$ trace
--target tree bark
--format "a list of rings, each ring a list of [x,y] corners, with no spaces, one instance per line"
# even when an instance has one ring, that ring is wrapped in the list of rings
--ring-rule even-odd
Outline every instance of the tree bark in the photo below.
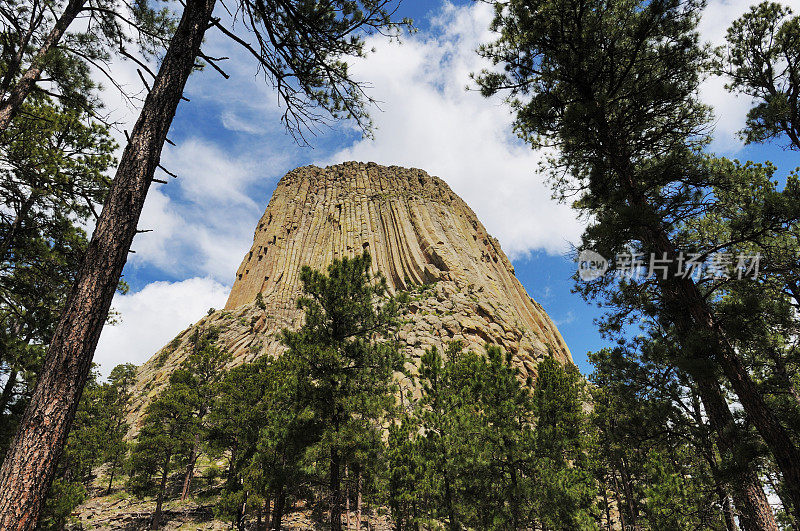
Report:
[[[630,529],[635,530],[640,529],[637,522],[638,518],[638,512],[637,501],[634,496],[631,484],[631,478],[624,457],[621,457],[619,462],[620,464],[619,468],[620,476],[626,503],[629,514],[630,522],[629,520]]]
[[[362,472],[359,466],[358,472],[357,495],[356,522],[356,531],[360,531],[361,527],[362,515],[362,489],[363,485]]]
[[[111,464],[110,476],[106,493],[107,496],[111,493],[116,466],[116,459],[114,459]]]
[[[612,469],[612,476],[614,484],[614,489],[613,489],[616,502],[617,510],[621,526],[623,530],[627,529],[627,525],[624,514],[622,502],[620,498],[620,489],[617,478],[617,471]]]
[[[282,523],[282,519],[284,511],[285,497],[285,489],[282,484],[278,489],[275,500],[275,507],[273,511],[272,529],[276,531],[280,530]]]
[[[349,531],[351,526],[350,509],[350,484],[348,480],[348,466],[346,463],[344,468],[345,486],[345,530]]]
[[[269,530],[270,525],[271,521],[271,501],[269,496],[269,492],[267,492],[267,495],[264,500],[263,510],[264,520],[263,529],[259,524],[257,531],[265,531]]]
[[[49,347],[38,381],[15,438],[0,469],[0,529],[11,531],[32,529],[36,523],[43,498],[48,488],[61,453],[91,366],[91,361],[134,236],[147,192],[158,164],[165,139],[187,80],[192,70],[216,0],[188,0],[181,19],[121,159],[115,178],[84,259],[82,267]]]
[[[331,493],[330,514],[330,523],[331,531],[341,531],[341,489],[339,471],[340,473],[340,458],[337,447],[332,446],[330,452],[330,489]]]
[[[156,507],[151,524],[151,529],[157,529],[160,527],[163,502],[169,470],[169,465],[171,458],[171,454],[168,454],[165,460],[157,498],[157,502]]]
[[[695,379],[700,397],[712,428],[717,434],[717,440],[720,451],[727,460],[732,461],[738,471],[737,477],[731,483],[734,502],[740,513],[742,528],[746,531],[755,531],[762,530],[777,531],[778,527],[764,491],[761,481],[750,463],[741,457],[740,452],[736,451],[736,435],[738,430],[727,403],[724,399],[718,382],[712,377],[696,374]]]
[[[4,133],[26,98],[30,93],[40,77],[45,65],[47,54],[54,49],[85,4],[86,0],[70,0],[65,9],[44,41],[32,59],[29,68],[20,78],[11,90],[7,98],[0,103],[0,136]]]
[[[181,501],[185,501],[188,496],[196,462],[198,456],[200,441],[200,437],[199,433],[196,433],[185,473],[181,497]]]

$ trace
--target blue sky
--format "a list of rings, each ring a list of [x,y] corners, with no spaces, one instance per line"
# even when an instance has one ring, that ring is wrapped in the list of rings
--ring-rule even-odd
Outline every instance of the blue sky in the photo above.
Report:
[[[500,99],[486,100],[464,88],[469,84],[468,74],[484,66],[473,50],[489,38],[490,7],[480,3],[404,0],[397,15],[413,18],[419,31],[398,45],[371,38],[377,52],[353,65],[356,76],[372,83],[371,93],[381,104],[372,113],[377,127],[374,140],[364,140],[350,124],[337,124],[311,139],[312,147],[299,147],[283,132],[274,95],[247,56],[218,34],[209,33],[204,51],[213,56],[230,56],[224,67],[232,79],[225,81],[211,69],[192,76],[186,89],[191,102],[181,104],[170,135],[176,146],[166,146],[162,161],[181,178],[152,188],[139,227],[155,231],[137,236],[124,276],[132,289],[128,295],[115,297],[114,308],[121,313],[122,324],[104,329],[95,359],[104,374],[120,362],[142,363],[176,334],[201,317],[209,307],[222,307],[239,263],[251,242],[255,225],[280,177],[296,166],[355,160],[419,167],[444,179],[473,209],[513,261],[520,281],[556,322],[582,372],[590,372],[585,353],[607,346],[593,323],[600,311],[571,292],[575,264],[567,257],[571,242],[576,242],[582,226],[568,207],[553,202],[538,165],[544,156],[519,142],[510,131],[511,116]],[[711,79],[705,84],[702,97],[716,109],[716,138],[711,150],[741,160],[774,161],[784,173],[798,165],[796,155],[777,146],[743,147],[734,133],[741,128],[749,101],[726,94],[720,80]],[[728,24],[751,4],[746,0],[711,0],[700,29],[705,39],[718,44]],[[123,123],[131,123],[136,117],[135,105],[125,105],[115,94],[107,94],[107,105]],[[131,90],[141,84],[131,64],[117,63],[114,75]]]

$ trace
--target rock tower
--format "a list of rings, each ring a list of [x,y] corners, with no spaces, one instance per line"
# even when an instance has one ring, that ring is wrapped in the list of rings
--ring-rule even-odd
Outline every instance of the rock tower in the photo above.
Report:
[[[187,344],[194,328],[215,326],[220,330],[219,345],[233,354],[235,366],[263,355],[277,355],[282,349],[279,330],[298,326],[302,317],[294,302],[301,292],[300,269],[304,264],[321,270],[335,258],[370,251],[374,270],[385,275],[391,290],[414,290],[410,319],[397,336],[405,344],[413,363],[429,346],[445,347],[448,342],[459,339],[467,348],[482,350],[486,342],[497,344],[510,354],[523,376],[534,375],[536,360],[550,354],[564,363],[571,363],[570,353],[556,327],[540,305],[530,298],[514,274],[514,269],[495,238],[489,235],[472,210],[440,179],[420,170],[366,163],[348,162],[324,168],[312,166],[295,169],[281,179],[265,212],[256,228],[253,243],[240,265],[225,308],[211,314],[177,336],[139,369],[137,385],[142,397],[151,398],[185,357]],[[136,405],[134,415],[138,417],[147,398]],[[260,292],[266,310],[255,303]]]

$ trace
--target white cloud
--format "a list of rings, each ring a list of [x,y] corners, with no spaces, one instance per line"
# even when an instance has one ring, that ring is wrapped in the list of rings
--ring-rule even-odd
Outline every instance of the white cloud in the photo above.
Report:
[[[714,139],[710,147],[711,150],[732,157],[745,146],[737,133],[744,128],[747,113],[755,101],[749,96],[730,93],[724,88],[725,78],[712,76],[702,84],[700,94],[703,101],[714,108]],[[759,4],[760,0],[710,0],[704,10],[698,29],[703,41],[715,47],[725,44],[726,33],[732,22],[748,11],[750,7]],[[800,0],[778,0],[781,4],[791,7],[797,12],[800,8]]]
[[[355,65],[354,72],[359,78],[369,80],[374,87],[369,93],[380,103],[381,110],[372,113],[377,129],[374,140],[361,140],[327,158],[322,164],[352,160],[417,167],[442,178],[471,206],[490,232],[499,239],[505,251],[514,258],[540,248],[552,253],[565,252],[569,242],[576,242],[581,226],[568,206],[555,203],[538,167],[543,155],[534,151],[517,139],[511,131],[512,115],[499,99],[485,99],[474,91],[465,91],[470,72],[475,72],[488,65],[474,52],[478,45],[491,39],[488,28],[492,15],[492,9],[483,3],[461,8],[446,4],[433,22],[434,32],[407,37],[402,44],[389,44],[376,37],[369,44],[377,52]]]
[[[284,137],[275,95],[264,79],[258,76],[252,58],[214,30],[210,30],[203,50],[210,55],[232,57],[221,65],[232,77],[224,81],[212,68],[191,77],[186,89],[192,103],[181,103],[178,115],[196,117],[200,126],[177,139],[177,147],[165,146],[163,164],[181,178],[151,188],[139,228],[155,230],[136,237],[129,267],[155,266],[172,278],[189,278],[175,283],[154,282],[137,293],[116,297],[115,306],[123,315],[123,324],[105,329],[97,358],[107,370],[120,361],[142,362],[209,307],[224,304],[226,288],[251,241],[253,228],[266,205],[274,181],[309,155]],[[376,37],[368,43],[378,51],[354,65],[355,76],[370,83],[370,94],[381,104],[372,114],[377,127],[375,140],[358,140],[337,151],[324,147],[313,154],[318,164],[355,160],[419,167],[444,179],[469,204],[511,257],[520,257],[536,249],[558,254],[576,242],[582,227],[568,206],[555,203],[538,167],[543,156],[520,142],[511,131],[512,117],[506,104],[463,89],[469,83],[468,74],[486,66],[474,51],[480,43],[493,40],[488,28],[492,14],[489,6],[479,3],[458,7],[445,2],[432,22],[432,30],[405,37],[402,44],[389,44]],[[706,81],[701,96],[717,110],[715,150],[734,152],[742,146],[734,134],[743,126],[749,102],[726,93],[719,78]],[[703,39],[721,45],[727,26],[754,2],[747,0],[710,0],[700,28]],[[108,105],[129,128],[139,111],[125,104],[108,89]],[[127,87],[142,86],[130,62],[114,69]],[[352,124],[342,124],[317,141],[342,142],[343,134],[352,134]]]
[[[747,113],[752,103],[751,98],[730,93],[724,88],[725,80],[720,77],[712,76],[704,82],[701,88],[701,99],[714,108],[715,125],[714,130],[714,139],[710,150],[730,155],[734,154],[742,148],[743,144],[737,134],[744,126]],[[751,0],[710,0],[704,12],[698,28],[702,39],[714,46],[719,46],[725,43],[726,32],[731,23],[747,11],[751,5],[758,3]]]
[[[178,180],[170,179],[169,184],[153,186],[148,195],[139,225],[141,229],[154,231],[137,235],[133,248],[136,252],[130,260],[132,266],[152,265],[175,276],[209,275],[218,281],[227,282],[231,280],[245,252],[252,240],[252,232],[265,206],[263,197],[254,191],[254,186],[270,180],[251,156],[233,156],[211,142],[197,138],[190,138],[165,152],[163,159],[165,166],[179,175]],[[270,164],[277,167],[285,164],[278,155]]]
[[[121,314],[122,323],[115,325],[105,325],[93,360],[100,365],[101,373],[106,376],[115,365],[123,363],[141,364],[167,343],[181,331],[201,318],[210,307],[223,307],[229,288],[209,278],[192,278],[179,282],[153,282],[138,292],[125,295],[116,294],[112,307]]]

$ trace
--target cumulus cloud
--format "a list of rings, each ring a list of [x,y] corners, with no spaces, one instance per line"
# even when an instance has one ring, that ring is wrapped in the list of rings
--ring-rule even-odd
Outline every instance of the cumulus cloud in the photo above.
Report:
[[[377,129],[374,140],[361,140],[325,159],[323,163],[356,160],[421,168],[444,179],[475,211],[490,232],[499,239],[505,251],[514,258],[539,249],[552,253],[561,253],[577,240],[582,228],[569,208],[553,201],[543,173],[538,168],[543,154],[534,151],[517,139],[511,131],[512,116],[499,99],[484,99],[475,91],[465,91],[470,72],[476,72],[488,65],[474,52],[479,44],[492,38],[488,30],[492,15],[492,8],[484,3],[460,8],[446,3],[432,23],[432,31],[408,38],[400,45],[374,39],[369,44],[377,52],[355,66],[355,74],[370,81],[375,88],[369,93],[380,102],[381,111],[373,113]]]
[[[209,308],[223,306],[229,289],[214,280],[207,278],[192,278],[178,282],[153,282],[138,292],[125,295],[117,294],[112,306],[120,315],[121,323],[104,327],[96,352],[94,361],[100,365],[101,374],[107,375],[114,366],[123,363],[141,364],[167,343],[181,331],[201,318]]]
[[[375,140],[353,140],[352,124],[341,124],[316,140],[319,148],[310,153],[294,145],[283,133],[278,105],[270,86],[257,75],[253,59],[216,31],[210,31],[203,49],[210,55],[231,57],[223,66],[232,78],[225,81],[211,69],[191,77],[186,89],[192,103],[182,103],[171,135],[178,146],[165,146],[163,162],[181,178],[151,189],[139,227],[155,231],[137,235],[129,267],[148,267],[163,272],[163,278],[188,280],[173,283],[153,282],[137,293],[116,297],[115,306],[122,314],[123,324],[105,329],[97,359],[108,369],[120,361],[142,362],[209,307],[223,305],[226,288],[251,241],[253,229],[278,178],[293,167],[313,160],[321,165],[349,160],[372,161],[421,168],[444,179],[473,209],[511,257],[522,257],[537,249],[560,254],[576,241],[582,227],[568,206],[555,203],[539,166],[543,156],[518,140],[511,131],[512,115],[500,99],[486,99],[466,89],[469,74],[487,66],[474,52],[478,45],[494,38],[488,30],[492,9],[483,2],[457,6],[445,2],[435,12],[429,29],[404,38],[402,44],[390,44],[376,37],[367,44],[377,51],[353,65],[355,76],[370,83],[370,95],[381,103],[372,113],[376,125]],[[722,79],[712,78],[703,85],[702,98],[716,109],[716,140],[711,148],[731,154],[742,147],[735,133],[743,126],[749,102],[725,92]],[[747,0],[710,0],[700,27],[703,40],[722,44],[727,26],[754,2]],[[108,105],[127,128],[131,126],[139,110],[109,90]],[[130,63],[115,69],[124,85],[137,88],[142,84]]]
[[[712,76],[705,81],[701,88],[701,97],[704,102],[713,107],[715,120],[714,137],[711,149],[731,156],[741,149],[743,145],[737,134],[744,126],[747,113],[752,104],[752,98],[729,93],[724,87],[725,81],[722,77]],[[724,44],[727,29],[734,20],[746,12],[750,6],[758,3],[751,0],[711,0],[704,11],[698,29],[703,40],[716,47]]]

